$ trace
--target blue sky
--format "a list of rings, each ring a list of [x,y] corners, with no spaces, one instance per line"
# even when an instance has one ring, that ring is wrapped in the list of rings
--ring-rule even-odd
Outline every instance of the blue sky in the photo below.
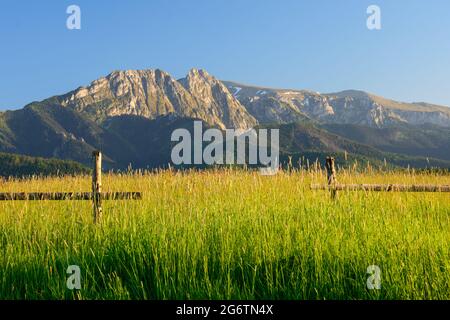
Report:
[[[332,92],[347,89],[361,89],[401,101],[426,101],[450,106],[450,1],[446,0],[369,0],[326,1],[322,0],[265,1],[261,0],[149,0],[109,1],[103,0],[41,1],[3,0],[0,4],[0,110],[22,108],[27,103],[67,92],[118,69],[160,68],[178,78],[184,76],[191,67],[204,68],[218,78],[252,84],[284,88],[310,89],[321,92]],[[367,6],[375,4],[381,8],[382,30],[372,32],[366,28]],[[81,7],[81,30],[67,30],[66,25],[66,9],[71,3]]]

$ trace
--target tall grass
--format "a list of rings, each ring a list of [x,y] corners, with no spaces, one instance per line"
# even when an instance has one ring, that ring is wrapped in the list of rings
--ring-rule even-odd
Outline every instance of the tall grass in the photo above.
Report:
[[[91,202],[78,201],[12,201],[0,203],[0,299],[450,299],[450,201],[448,193],[398,193],[340,192],[336,201],[331,200],[327,192],[309,190],[310,183],[323,183],[327,179],[322,171],[283,173],[273,176],[260,176],[257,172],[232,170],[214,170],[199,172],[181,172],[163,171],[156,174],[104,175],[104,191],[143,191],[144,199],[140,201],[105,201],[102,225],[93,225]],[[14,180],[0,184],[1,192],[66,191],[90,191],[90,176],[78,177]],[[367,172],[359,175],[343,169],[338,175],[339,183],[415,183],[450,184],[450,177],[428,174]],[[78,265],[81,270],[81,290],[69,290],[66,285],[68,265]],[[381,268],[381,290],[368,290],[366,269],[371,264]]]

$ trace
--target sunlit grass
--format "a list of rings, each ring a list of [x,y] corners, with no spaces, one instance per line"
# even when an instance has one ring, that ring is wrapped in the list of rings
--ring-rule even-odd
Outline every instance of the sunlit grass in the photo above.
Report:
[[[0,299],[327,299],[450,299],[450,199],[448,193],[404,193],[340,192],[334,202],[327,192],[310,190],[310,184],[326,182],[325,172],[296,172],[289,174],[282,172],[274,176],[260,176],[257,171],[210,170],[201,172],[183,172],[162,171],[156,174],[103,175],[103,191],[142,191],[145,197],[140,201],[105,201],[102,225],[93,225],[92,208],[89,201],[8,201],[0,203]],[[89,176],[75,177],[16,180],[0,183],[1,192],[90,191],[91,181]],[[450,177],[430,174],[367,172],[361,175],[341,170],[337,175],[340,183],[450,184]],[[80,265],[82,290],[70,291],[66,286],[68,265]],[[370,264],[381,267],[381,290],[368,290],[366,269]]]

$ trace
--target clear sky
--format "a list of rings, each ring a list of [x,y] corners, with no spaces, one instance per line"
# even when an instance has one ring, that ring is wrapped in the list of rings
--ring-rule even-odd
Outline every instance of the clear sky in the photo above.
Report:
[[[347,89],[360,89],[401,101],[426,101],[450,106],[450,0],[334,0],[226,0],[131,0],[125,1],[99,0],[43,1],[1,0],[0,5],[0,109],[14,109],[23,107],[27,103],[67,92],[118,69],[160,68],[178,78],[184,76],[191,67],[204,68],[218,78],[252,84],[283,88],[308,89],[321,92],[332,92]],[[382,30],[371,31],[366,28],[367,6],[375,4],[381,8]],[[75,4],[81,7],[81,30],[66,29],[67,6]]]

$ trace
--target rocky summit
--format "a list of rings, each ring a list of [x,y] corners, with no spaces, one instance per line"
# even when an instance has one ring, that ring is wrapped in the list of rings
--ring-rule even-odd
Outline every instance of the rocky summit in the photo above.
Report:
[[[71,108],[87,115],[96,122],[101,122],[112,116],[127,115],[134,115],[141,116],[151,119],[171,113],[184,117],[198,118],[212,125],[222,128],[248,128],[255,125],[256,121],[222,83],[203,70],[192,69],[186,77],[178,81],[162,70],[138,70],[116,71],[107,76],[94,81],[87,87],[81,87],[59,98],[59,102],[62,106]]]
[[[257,122],[255,118],[249,114],[245,107],[234,97],[223,83],[210,75],[204,70],[191,69],[187,77],[179,80],[185,88],[193,97],[200,108],[198,108],[200,113],[196,114],[197,117],[211,124],[220,124],[221,128],[250,128],[256,125]]]

